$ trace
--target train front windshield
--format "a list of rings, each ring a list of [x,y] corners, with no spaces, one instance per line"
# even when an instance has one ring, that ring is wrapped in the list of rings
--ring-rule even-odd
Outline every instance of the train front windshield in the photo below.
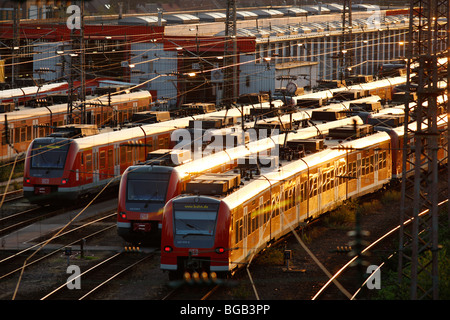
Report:
[[[133,202],[164,203],[165,201],[167,189],[170,177],[170,173],[151,173],[133,172],[128,173],[127,186],[127,200]]]
[[[35,169],[64,169],[65,162],[68,151],[69,150],[70,142],[69,140],[58,141],[38,142],[34,142],[31,157],[31,167]]]
[[[190,211],[175,211],[175,231],[176,235],[186,236],[191,235],[205,235],[209,236],[214,235],[216,220],[217,212],[205,211],[200,212]]]
[[[217,211],[201,210],[186,210],[180,209],[178,210],[174,209],[174,234],[175,232],[174,243],[176,247],[182,247],[211,248],[214,244],[214,239],[217,217]]]

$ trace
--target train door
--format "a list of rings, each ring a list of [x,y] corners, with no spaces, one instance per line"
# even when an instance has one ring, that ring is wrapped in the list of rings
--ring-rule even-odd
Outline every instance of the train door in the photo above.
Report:
[[[115,174],[114,169],[114,146],[112,145],[113,146],[109,146],[107,152],[107,171],[108,179],[113,178]]]
[[[244,225],[243,221],[244,221],[242,208],[238,207],[234,212],[233,216],[234,222],[234,246],[232,246],[236,249],[232,250],[231,251],[231,261],[239,261],[243,255],[244,253],[244,247],[245,247],[243,243],[244,239]]]
[[[39,120],[38,119],[34,119],[32,122],[32,138],[33,140],[37,138],[38,138],[39,126],[38,128],[39,122]]]
[[[107,152],[106,148],[101,148],[99,149],[98,158],[98,164],[99,176],[99,180],[103,180],[107,178]]]
[[[92,150],[93,167],[92,171],[93,175],[93,182],[96,183],[99,181],[98,161],[98,147],[94,147]]]
[[[297,225],[300,221],[300,185],[301,187],[300,180],[300,176],[298,176],[296,180],[295,186],[294,201],[295,211]]]
[[[373,157],[374,157],[373,165],[374,175],[374,185],[376,185],[378,184],[379,174],[378,165],[379,149],[377,148],[375,148]]]
[[[317,172],[315,173],[311,173],[309,176],[309,194],[308,198],[309,206],[308,218],[311,218],[315,216],[317,212],[318,208],[318,174]]]
[[[356,176],[357,182],[357,193],[359,193],[361,189],[361,153],[358,153],[357,156],[357,166],[356,164],[357,172]]]
[[[86,124],[92,124],[92,111],[86,111]]]
[[[300,213],[300,219],[305,220],[309,219],[309,200],[308,202],[309,196],[309,177],[308,173],[302,173],[300,179],[299,195]]]
[[[114,168],[114,172],[115,176],[117,176],[121,174],[120,167],[120,148],[118,145],[114,145],[114,164],[115,162]]]
[[[287,195],[284,194],[284,185],[281,184],[280,186],[279,195],[279,214],[276,221],[278,222],[278,224],[275,230],[276,230],[277,234],[284,224],[284,220],[285,208],[284,204],[286,203],[287,199]]]
[[[317,170],[317,212],[320,212],[322,208],[322,198],[325,198],[323,194],[322,194],[324,191],[323,185],[324,181],[322,175],[323,170],[320,166]]]
[[[243,255],[246,256],[247,256],[248,252],[248,245],[247,247],[248,239],[248,232],[249,228],[247,218],[248,211],[248,207],[246,205],[243,209],[243,217],[244,227],[243,232],[244,230],[243,241]]]
[[[86,167],[85,152],[80,152],[80,158],[79,172],[77,168],[77,171],[76,180],[82,182],[79,184],[83,185],[85,183]]]

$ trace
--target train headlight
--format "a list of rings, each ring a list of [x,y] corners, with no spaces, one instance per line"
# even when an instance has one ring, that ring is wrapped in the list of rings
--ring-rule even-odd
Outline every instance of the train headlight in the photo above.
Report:
[[[217,247],[215,250],[216,253],[221,254],[225,252],[225,248],[221,247]]]
[[[163,248],[164,252],[168,253],[172,252],[173,248],[172,250],[172,247],[168,246],[166,246]]]

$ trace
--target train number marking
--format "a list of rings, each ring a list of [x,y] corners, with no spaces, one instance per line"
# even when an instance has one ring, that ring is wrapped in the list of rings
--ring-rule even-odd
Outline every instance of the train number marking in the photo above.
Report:
[[[149,219],[149,215],[145,213],[141,213],[140,216],[140,220],[148,220]]]
[[[198,253],[198,249],[189,249],[189,254],[192,256],[198,256],[199,252]]]

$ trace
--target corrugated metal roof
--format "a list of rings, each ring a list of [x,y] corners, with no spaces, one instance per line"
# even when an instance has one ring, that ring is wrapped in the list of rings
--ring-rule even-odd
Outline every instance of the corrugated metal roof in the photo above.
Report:
[[[199,13],[199,17],[201,21],[214,22],[218,22],[225,21],[226,19],[226,14],[225,14],[221,12],[207,12],[205,13]]]
[[[118,24],[121,25],[139,25],[154,26],[158,25],[158,17],[154,16],[137,16],[135,17],[128,17],[121,19],[118,20]],[[167,24],[167,22],[165,19],[161,19],[162,26]]]
[[[169,23],[184,23],[182,24],[189,23],[197,23],[201,20],[199,18],[193,15],[189,14],[171,14],[169,15],[164,15],[164,17],[167,21]]]

